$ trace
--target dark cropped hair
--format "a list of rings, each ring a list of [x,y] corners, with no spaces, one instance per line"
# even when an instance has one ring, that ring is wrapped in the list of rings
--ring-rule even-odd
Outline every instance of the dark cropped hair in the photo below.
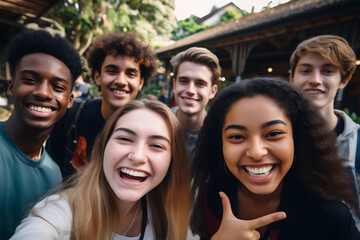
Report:
[[[157,66],[156,59],[156,55],[153,49],[148,45],[143,44],[139,38],[135,33],[110,33],[97,37],[92,44],[87,54],[87,59],[89,67],[92,69],[92,76],[97,70],[101,74],[101,67],[107,55],[112,55],[114,56],[123,55],[135,58],[135,62],[138,62],[140,65],[141,77],[144,77],[144,84],[151,78],[156,71]]]
[[[75,80],[79,77],[82,72],[82,64],[81,59],[79,55],[72,45],[64,38],[57,34],[53,35],[47,31],[43,30],[25,30],[14,37],[10,41],[10,43],[7,48],[7,60],[10,66],[11,74],[14,79],[16,69],[21,59],[26,55],[34,53],[42,53],[53,56],[62,62],[67,66],[70,71],[71,75],[71,86],[73,86]]]
[[[237,101],[245,97],[252,97],[258,95],[266,96],[274,100],[284,111],[286,115],[291,121],[294,141],[294,162],[284,179],[284,185],[303,190],[308,194],[328,200],[343,201],[358,210],[356,197],[352,189],[353,178],[348,170],[344,165],[345,160],[340,158],[337,153],[335,133],[329,129],[318,111],[296,86],[277,78],[264,78],[247,79],[230,85],[218,94],[211,106],[199,136],[193,168],[194,181],[193,190],[204,191],[206,187],[209,198],[216,199],[216,206],[221,209],[221,201],[218,195],[218,191],[224,191],[232,199],[236,198],[235,191],[238,181],[230,172],[224,169],[224,161],[222,145],[222,129],[225,117],[232,105]],[[236,208],[237,204],[233,201],[231,205]]]

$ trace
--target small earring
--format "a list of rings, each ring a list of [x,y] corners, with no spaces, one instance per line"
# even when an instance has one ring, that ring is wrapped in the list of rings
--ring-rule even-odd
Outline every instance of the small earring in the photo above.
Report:
[[[130,158],[132,157],[132,153],[129,153],[128,158],[129,160],[133,160]]]

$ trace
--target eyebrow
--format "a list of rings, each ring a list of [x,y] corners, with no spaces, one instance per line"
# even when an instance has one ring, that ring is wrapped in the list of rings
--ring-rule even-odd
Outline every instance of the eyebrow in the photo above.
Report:
[[[18,73],[23,74],[30,74],[36,76],[37,78],[41,78],[41,76],[38,72],[31,70],[23,70]],[[58,81],[59,81],[66,83],[68,85],[70,85],[70,82],[67,80],[63,78],[55,76],[55,78],[54,79]]]
[[[275,120],[273,120],[265,123],[261,125],[262,130],[263,129],[272,125],[279,124],[281,124],[287,126],[287,125],[284,121],[277,119]],[[228,125],[225,129],[224,131],[226,131],[230,129],[244,130],[248,130],[247,129],[246,127],[242,125],[238,125],[232,124],[233,125]]]
[[[116,129],[115,128],[114,132],[121,131],[127,132],[128,133],[134,136],[137,136],[136,132],[133,131],[133,130],[126,128],[121,127]],[[170,144],[170,140],[164,136],[160,135],[152,135],[148,138],[153,139],[155,139],[164,140]]]
[[[109,64],[105,66],[105,70],[107,68],[114,68],[119,69],[119,66],[118,66],[114,64]],[[140,71],[136,68],[128,68],[125,70],[135,71],[133,72],[138,72]]]

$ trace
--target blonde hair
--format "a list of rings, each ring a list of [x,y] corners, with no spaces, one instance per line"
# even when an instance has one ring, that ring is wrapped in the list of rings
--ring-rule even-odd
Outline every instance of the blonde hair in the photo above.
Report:
[[[172,65],[174,69],[174,76],[176,80],[178,73],[179,66],[184,62],[187,61],[196,63],[204,65],[208,67],[212,73],[212,77],[211,81],[212,85],[216,84],[219,79],[221,75],[221,71],[218,57],[210,51],[208,49],[199,47],[192,47],[190,48],[177,54],[178,55],[173,56],[170,62]]]
[[[291,71],[291,76],[294,76],[295,70],[300,58],[304,56],[309,53],[315,53],[320,54],[325,61],[336,67],[340,69],[341,77],[341,81],[344,81],[346,78],[354,73],[356,68],[356,58],[355,54],[353,50],[345,39],[341,37],[333,35],[321,35],[306,40],[300,43],[292,54],[290,59]]]
[[[148,198],[153,220],[154,233],[157,239],[181,240],[186,239],[190,209],[192,205],[190,191],[190,172],[182,129],[176,117],[167,106],[158,101],[153,101],[145,99],[133,100],[116,111],[107,122],[97,138],[92,152],[91,161],[85,169],[70,180],[68,186],[71,187],[64,191],[68,197],[73,214],[73,218],[71,234],[71,239],[81,240],[94,239],[102,240],[112,238],[114,229],[118,226],[119,218],[117,214],[115,201],[116,197],[106,180],[103,169],[103,157],[105,148],[117,121],[122,115],[136,109],[149,109],[161,115],[168,125],[170,132],[171,151],[172,159],[167,174],[161,183],[148,193]]]

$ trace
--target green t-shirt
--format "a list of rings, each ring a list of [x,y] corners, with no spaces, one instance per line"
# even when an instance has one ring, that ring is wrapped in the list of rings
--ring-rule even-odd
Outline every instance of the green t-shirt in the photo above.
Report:
[[[3,122],[0,122],[0,239],[9,239],[23,218],[34,204],[51,188],[61,183],[62,181],[62,176],[59,167],[52,159],[44,149],[40,160],[35,161],[26,156],[15,144],[10,138],[4,129]]]

